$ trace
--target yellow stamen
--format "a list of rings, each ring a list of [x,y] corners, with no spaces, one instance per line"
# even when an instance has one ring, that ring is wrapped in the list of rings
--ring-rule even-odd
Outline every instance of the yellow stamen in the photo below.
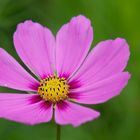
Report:
[[[47,78],[40,81],[40,86],[38,88],[38,93],[45,101],[49,101],[53,103],[54,103],[64,100],[68,98],[69,86],[67,83],[68,82],[64,79],[66,78],[62,78],[54,76],[51,76],[47,77]]]

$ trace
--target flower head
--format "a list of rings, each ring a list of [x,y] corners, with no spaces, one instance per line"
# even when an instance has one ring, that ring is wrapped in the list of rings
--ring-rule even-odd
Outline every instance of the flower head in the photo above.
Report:
[[[26,93],[0,93],[0,117],[3,118],[18,122],[32,125],[50,121],[52,118],[54,109],[54,118],[57,123],[62,125],[69,124],[76,126],[99,117],[100,113],[96,111],[75,103],[90,104],[97,104],[105,102],[115,96],[117,96],[126,85],[130,77],[129,72],[124,72],[129,56],[129,48],[127,43],[124,39],[118,38],[114,40],[108,40],[100,42],[93,48],[89,54],[88,54],[93,38],[93,31],[91,25],[90,20],[81,15],[71,19],[70,22],[62,26],[58,32],[55,38],[49,29],[29,20],[19,24],[15,33],[14,34],[14,45],[19,56],[28,68],[35,76],[31,76],[21,65],[4,50],[0,48],[0,86],[3,86],[23,91]],[[28,90],[32,94],[26,94]]]

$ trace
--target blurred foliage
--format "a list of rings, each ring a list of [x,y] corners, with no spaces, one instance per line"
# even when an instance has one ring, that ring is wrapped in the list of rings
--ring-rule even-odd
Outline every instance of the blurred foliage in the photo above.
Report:
[[[94,121],[85,124],[77,128],[73,128],[72,126],[64,126],[62,129],[62,140],[107,140],[111,139],[116,140],[125,140],[123,139],[132,140],[140,140],[140,62],[140,57],[140,0],[119,0],[115,1],[111,0],[0,0],[0,47],[2,47],[5,49],[18,60],[21,62],[18,57],[14,49],[12,39],[13,32],[14,32],[18,23],[23,21],[26,19],[31,19],[40,23],[50,28],[53,32],[55,34],[62,24],[66,23],[71,17],[79,14],[83,14],[88,17],[92,20],[92,24],[94,28],[94,41],[92,47],[99,41],[111,38],[122,37],[126,39],[130,45],[131,53],[131,58],[129,64],[127,68],[132,74],[132,78],[129,82],[128,86],[124,89],[121,95],[113,99],[106,103],[100,105],[92,106],[101,112],[101,117]],[[47,140],[54,140],[56,136],[56,127],[53,121],[47,124],[41,124],[33,127],[24,125],[9,121],[0,119],[0,139],[3,140]],[[1,88],[0,89],[1,92],[11,92],[11,89]]]

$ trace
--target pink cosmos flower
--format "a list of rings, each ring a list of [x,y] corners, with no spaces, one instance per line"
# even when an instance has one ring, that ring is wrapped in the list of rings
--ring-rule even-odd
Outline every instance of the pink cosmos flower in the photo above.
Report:
[[[31,76],[21,65],[4,50],[0,48],[0,86],[2,86],[24,91],[25,93],[0,93],[0,117],[3,118],[18,122],[32,125],[50,121],[52,118],[54,109],[54,116],[55,122],[61,125],[70,124],[74,126],[78,126],[83,123],[99,117],[100,113],[96,111],[75,103],[90,104],[97,104],[105,102],[115,96],[117,96],[126,85],[130,77],[129,72],[124,72],[124,68],[126,67],[129,56],[129,48],[127,43],[124,39],[118,38],[114,40],[108,40],[98,43],[95,48],[94,47],[88,55],[93,38],[93,31],[91,25],[90,20],[81,15],[71,19],[70,22],[62,26],[58,32],[55,38],[49,29],[29,20],[19,24],[15,33],[14,34],[14,44],[18,54],[24,63],[35,76]],[[35,78],[36,75],[39,78]]]

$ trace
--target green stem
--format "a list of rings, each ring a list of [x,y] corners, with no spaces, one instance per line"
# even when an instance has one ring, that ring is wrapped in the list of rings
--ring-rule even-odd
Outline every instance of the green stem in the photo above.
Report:
[[[61,134],[61,126],[57,124],[57,139],[55,140],[60,140]]]

